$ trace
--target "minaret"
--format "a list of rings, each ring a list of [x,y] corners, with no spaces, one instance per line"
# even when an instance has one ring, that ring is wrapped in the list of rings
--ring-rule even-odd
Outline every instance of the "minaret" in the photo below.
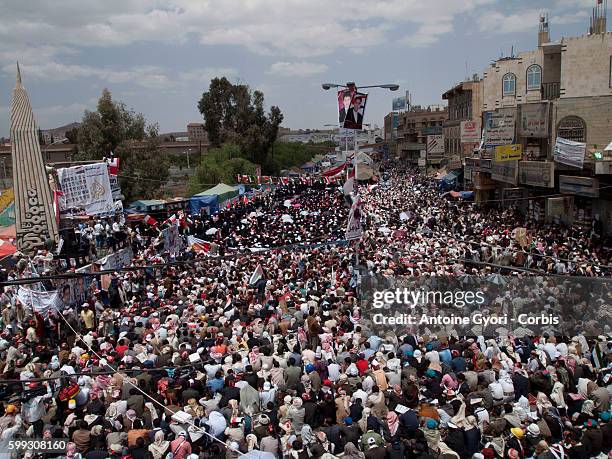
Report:
[[[538,36],[538,47],[541,47],[542,45],[550,42],[550,38],[548,20],[548,14],[544,15],[540,15],[539,27]]]
[[[49,246],[48,242],[58,242],[58,226],[54,213],[51,192],[39,143],[38,132],[27,93],[22,84],[20,69],[17,63],[17,71],[16,84],[14,89],[11,109],[10,132],[12,151],[13,177],[13,185],[15,197],[15,208],[17,249],[25,253],[29,253]]]

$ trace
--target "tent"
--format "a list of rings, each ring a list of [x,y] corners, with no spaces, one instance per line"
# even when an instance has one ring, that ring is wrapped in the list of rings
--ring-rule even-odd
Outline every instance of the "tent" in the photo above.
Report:
[[[238,196],[238,191],[236,187],[230,186],[223,183],[220,183],[214,187],[210,189],[195,195],[192,197],[209,196],[217,196],[218,203],[222,203],[227,200]]]
[[[189,210],[192,215],[198,215],[201,213],[201,209],[204,208],[209,215],[210,215],[218,211],[219,207],[218,198],[216,195],[210,196],[201,195],[201,193],[191,197],[189,201]]]

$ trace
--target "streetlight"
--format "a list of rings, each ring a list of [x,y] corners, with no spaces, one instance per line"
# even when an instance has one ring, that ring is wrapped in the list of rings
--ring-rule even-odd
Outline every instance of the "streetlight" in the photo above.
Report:
[[[344,88],[353,90],[357,90],[356,84],[353,82],[348,82],[344,86],[343,84],[331,83],[323,83],[321,87],[325,90],[328,90],[332,88]],[[388,89],[391,91],[396,91],[399,89],[399,85],[395,84],[380,84],[376,85],[371,85],[361,86],[360,89],[373,88],[379,88]]]

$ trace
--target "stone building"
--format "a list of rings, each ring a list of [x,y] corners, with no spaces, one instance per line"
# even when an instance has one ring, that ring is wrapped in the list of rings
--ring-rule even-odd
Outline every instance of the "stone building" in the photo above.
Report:
[[[431,105],[427,107],[413,106],[408,110],[398,114],[397,137],[397,154],[410,164],[415,166],[419,164],[419,159],[424,159],[427,146],[427,140],[428,136],[437,135],[442,135],[443,125],[448,117],[448,108],[436,105]]]
[[[455,157],[471,157],[475,148],[479,145],[479,140],[475,142],[461,142],[461,123],[464,121],[475,121],[479,127],[482,113],[482,80],[475,74],[470,81],[465,81],[460,83],[451,89],[445,92],[442,96],[443,100],[448,100],[448,119],[443,126],[443,130],[445,145],[445,156]]]

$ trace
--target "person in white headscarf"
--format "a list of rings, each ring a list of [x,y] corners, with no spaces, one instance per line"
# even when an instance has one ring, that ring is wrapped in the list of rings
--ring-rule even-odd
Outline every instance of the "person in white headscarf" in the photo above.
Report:
[[[165,440],[164,431],[160,430],[155,433],[154,442],[149,445],[148,448],[149,451],[152,455],[153,459],[165,459],[170,443],[169,441]]]

